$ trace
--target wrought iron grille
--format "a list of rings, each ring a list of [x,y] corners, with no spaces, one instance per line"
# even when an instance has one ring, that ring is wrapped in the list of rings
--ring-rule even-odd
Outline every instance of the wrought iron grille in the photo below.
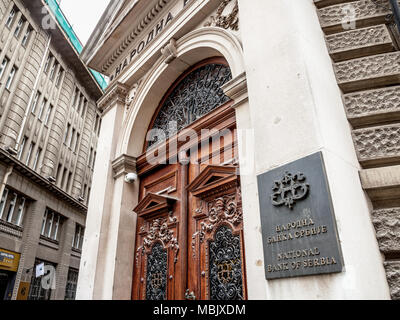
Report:
[[[151,252],[148,256],[147,265],[146,288],[146,300],[157,301],[166,300],[167,280],[167,259],[168,255],[167,250],[163,248],[162,244],[156,244],[153,248]]]
[[[176,134],[181,130],[228,101],[230,100],[224,93],[221,87],[233,78],[229,67],[221,64],[210,64],[195,70],[182,80],[168,97],[159,112],[152,128],[148,145],[149,147],[163,141]]]
[[[244,300],[243,287],[242,262],[241,255],[240,236],[234,236],[232,230],[226,226],[222,226],[217,231],[215,235],[214,241],[210,243],[209,250],[210,262],[210,300]]]

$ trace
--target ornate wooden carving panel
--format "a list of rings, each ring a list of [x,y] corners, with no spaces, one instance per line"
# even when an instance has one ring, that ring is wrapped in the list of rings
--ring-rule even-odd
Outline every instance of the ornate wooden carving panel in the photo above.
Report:
[[[163,165],[148,164],[145,155],[138,158],[138,171],[141,181],[139,198],[142,200],[134,210],[138,216],[135,265],[132,298],[153,300],[206,299],[238,300],[247,298],[243,238],[243,218],[236,153],[234,149],[237,145],[236,134],[232,134],[232,139],[218,138],[219,144],[205,147],[198,140],[198,153],[188,155],[191,161],[185,164],[178,163]],[[169,120],[178,120],[180,128],[187,127],[197,132],[206,128],[234,131],[236,127],[234,111],[219,87],[232,78],[229,69],[220,59],[194,68],[188,76],[184,74],[160,105],[159,111],[151,126],[160,128],[166,125]],[[163,142],[169,151],[170,139]]]

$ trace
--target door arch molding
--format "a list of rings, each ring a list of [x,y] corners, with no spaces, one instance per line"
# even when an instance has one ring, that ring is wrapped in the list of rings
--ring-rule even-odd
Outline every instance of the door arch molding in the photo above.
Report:
[[[176,41],[177,57],[171,64],[165,64],[165,58],[160,57],[148,73],[147,79],[138,86],[133,102],[123,126],[122,131],[121,138],[117,147],[116,157],[125,154],[135,157],[139,157],[142,153],[147,130],[162,98],[174,82],[185,70],[203,60],[217,56],[222,57],[226,60],[232,73],[232,78],[236,77],[245,71],[242,45],[235,35],[221,28],[213,27],[205,27],[193,31]]]

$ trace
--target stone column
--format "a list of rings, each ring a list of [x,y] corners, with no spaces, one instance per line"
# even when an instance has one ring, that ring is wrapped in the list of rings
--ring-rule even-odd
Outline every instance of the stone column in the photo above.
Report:
[[[29,212],[26,213],[26,217],[24,225],[24,230],[22,240],[23,245],[22,246],[20,262],[18,270],[12,298],[12,300],[16,300],[18,293],[20,282],[31,282],[31,278],[35,271],[33,268],[35,262],[40,236],[43,218],[46,208],[46,204],[40,198],[29,206]]]
[[[104,278],[103,299],[124,300],[131,298],[132,290],[134,259],[137,217],[133,210],[137,203],[139,196],[139,180],[132,183],[125,182],[125,176],[129,173],[136,173],[136,159],[126,155],[121,155],[113,161],[114,178],[115,180],[110,222],[108,233],[108,245],[105,258],[105,267]]]
[[[247,263],[249,299],[390,299],[389,291],[381,258],[369,212],[369,204],[362,189],[359,176],[359,166],[342,100],[315,7],[312,0],[253,1],[239,0],[240,25],[243,42],[249,94],[249,103],[237,107],[238,129],[243,125],[252,129],[257,146],[254,150],[254,172],[245,177],[242,185],[246,240]],[[344,273],[265,281],[257,180],[257,176],[279,166],[302,158],[319,151],[323,153],[345,264]]]
[[[90,200],[88,209],[87,222],[83,247],[80,271],[77,292],[77,300],[103,299],[104,277],[113,275],[102,273],[105,271],[106,255],[108,243],[108,233],[112,216],[112,208],[114,184],[114,174],[112,166],[112,162],[115,158],[116,148],[122,126],[127,88],[122,83],[116,83],[109,88],[105,95],[98,103],[99,108],[103,112],[102,119],[102,126],[100,134]]]

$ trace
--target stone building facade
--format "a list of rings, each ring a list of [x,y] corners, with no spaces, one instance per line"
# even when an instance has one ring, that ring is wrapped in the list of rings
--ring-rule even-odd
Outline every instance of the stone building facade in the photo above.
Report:
[[[78,53],[57,21],[54,14],[43,1],[1,0],[0,5],[0,109],[0,177],[1,181],[0,224],[0,253],[4,258],[0,267],[1,279],[1,299],[74,299],[81,255],[87,208],[92,181],[93,170],[101,121],[96,102],[102,94],[102,90],[90,71],[80,59]],[[35,278],[36,265],[45,263],[45,277]],[[41,279],[52,279],[55,270],[54,283],[48,289],[42,286]]]
[[[78,299],[149,299],[156,298],[203,299],[213,297],[212,289],[216,278],[222,288],[233,279],[232,270],[241,275],[241,281],[235,283],[236,297],[254,299],[399,299],[400,275],[399,191],[400,185],[399,148],[399,35],[395,25],[389,0],[297,0],[293,1],[233,0],[161,0],[145,1],[113,0],[104,14],[82,55],[90,67],[109,76],[111,80],[109,88],[99,103],[103,121],[94,176],[94,190],[89,207],[77,295]],[[317,153],[323,154],[327,183],[344,267],[341,272],[266,280],[270,271],[263,241],[262,200],[268,197],[257,182],[262,175]],[[186,116],[170,104],[182,100],[196,110],[209,96],[202,96],[204,64],[212,69],[211,63],[228,66],[231,72],[230,79],[212,78],[230,100],[215,110],[186,122],[186,127],[176,133],[178,139],[194,131],[213,126],[218,129],[237,128],[238,132],[251,132],[234,138],[240,156],[213,166],[200,165],[192,169],[192,145],[181,143],[181,160],[176,169],[170,162],[165,166],[149,163],[146,153],[167,154],[163,146],[171,147],[173,134],[155,150],[148,142],[148,133],[165,119],[180,120]],[[221,272],[213,275],[211,246],[217,242],[218,225],[225,234],[239,235],[241,256],[218,264]],[[312,185],[303,184],[304,196],[317,197]],[[232,173],[240,167],[240,181],[233,180]],[[305,266],[322,267],[314,261],[306,260]],[[305,254],[319,255],[319,248],[314,248]],[[300,220],[286,228],[304,226]],[[160,266],[152,268],[157,256]],[[297,183],[306,178],[296,175]],[[245,268],[236,267],[239,260]],[[199,96],[190,96],[197,89]],[[295,190],[292,196],[301,199]],[[293,201],[285,204],[292,208]]]

